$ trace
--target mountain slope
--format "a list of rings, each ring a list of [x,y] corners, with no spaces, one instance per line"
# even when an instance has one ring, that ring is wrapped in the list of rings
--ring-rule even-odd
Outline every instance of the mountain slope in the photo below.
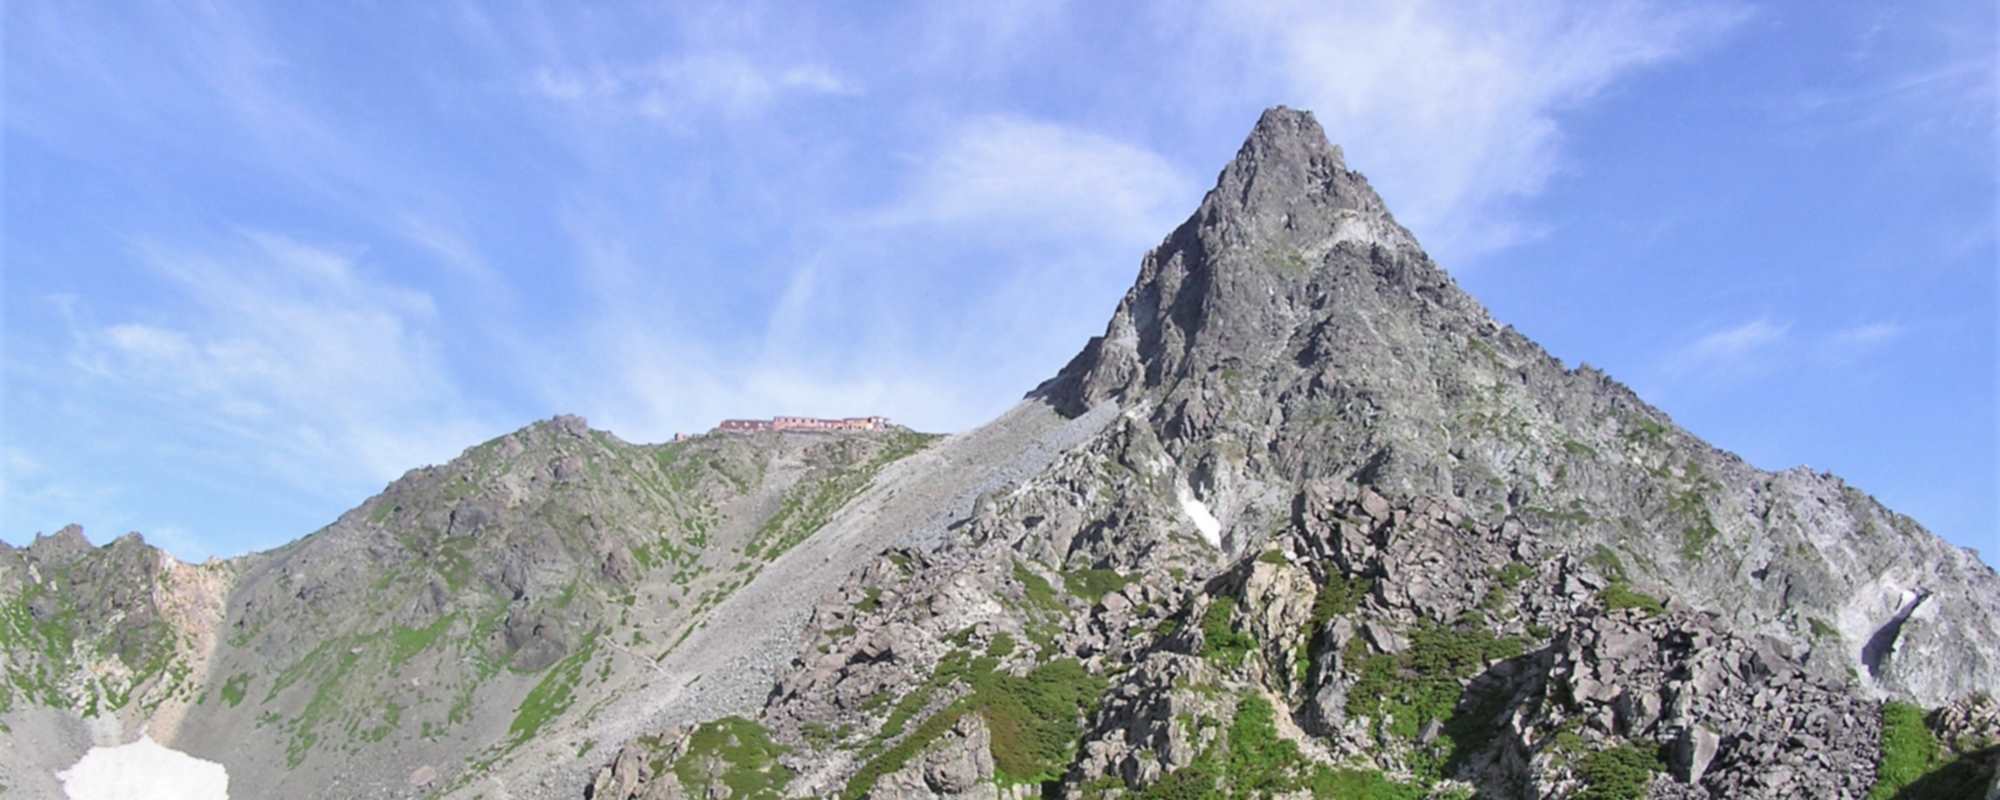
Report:
[[[1984,692],[2000,683],[2000,576],[1835,478],[1799,470],[1767,474],[1701,442],[1595,369],[1570,369],[1491,317],[1435,265],[1305,112],[1267,111],[1196,212],[1149,254],[1103,335],[1001,419],[946,439],[891,433],[713,435],[667,445],[633,445],[563,416],[474,447],[448,465],[415,470],[321,531],[277,550],[204,565],[179,565],[133,536],[93,549],[75,529],[0,553],[2,784],[25,797],[57,792],[51,774],[92,744],[128,740],[143,726],[168,745],[227,765],[238,797],[688,797],[1949,797],[1993,789],[2000,710]]]
[[[227,765],[238,795],[316,797],[400,796],[443,788],[472,765],[487,767],[562,736],[572,757],[582,748],[575,729],[619,716],[614,702],[659,679],[659,667],[731,596],[819,529],[831,512],[865,489],[880,471],[932,441],[914,433],[713,435],[660,446],[629,445],[572,417],[557,417],[473,448],[446,466],[414,470],[327,528],[276,550],[199,566],[180,564],[132,535],[93,549],[73,527],[21,551],[0,552],[0,586],[11,601],[5,644],[10,735],[68,742],[53,752],[23,755],[6,770],[50,793],[46,772],[73,761],[89,743],[129,739],[144,728],[165,744]]]
[[[1116,412],[1116,420],[1036,474],[991,495],[943,542],[885,553],[812,616],[812,637],[759,715],[678,728],[628,746],[604,767],[586,797],[695,797],[727,785],[752,796],[941,797],[1419,797],[1860,797],[1874,790],[1892,715],[1874,699],[1881,693],[1959,709],[1997,735],[1990,702],[1966,695],[1995,685],[1999,582],[1992,570],[1827,475],[1761,472],[1697,440],[1598,371],[1567,368],[1489,316],[1432,263],[1304,112],[1268,111],[1197,212],[1150,255],[1103,335],[1031,397],[1069,414]],[[1969,743],[1955,769],[1990,781],[1993,755]]]
[[[1697,439],[1595,369],[1570,370],[1527,339],[1499,325],[1423,253],[1358,174],[1348,171],[1309,115],[1277,111],[1265,116],[1202,208],[1148,258],[1108,329],[1042,393],[1072,409],[1107,398],[1142,408],[1169,454],[1190,466],[1202,495],[1226,518],[1245,486],[1347,476],[1392,496],[1456,498],[1482,523],[1518,518],[1543,534],[1614,547],[1635,562],[1634,580],[1672,587],[1677,598],[1752,631],[1810,636],[1816,623],[1839,630],[1843,657],[1872,682],[1933,704],[1975,689],[2000,686],[2000,662],[1990,650],[1955,650],[1952,641],[2000,642],[2000,592],[1988,591],[1993,570],[1829,475],[1797,470],[1767,474]]]

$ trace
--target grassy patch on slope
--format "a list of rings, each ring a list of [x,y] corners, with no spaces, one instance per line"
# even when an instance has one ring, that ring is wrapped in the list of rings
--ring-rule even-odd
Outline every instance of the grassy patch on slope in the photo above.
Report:
[[[795,773],[777,760],[787,749],[774,743],[760,724],[740,717],[731,716],[702,724],[692,735],[686,752],[670,769],[681,784],[694,797],[720,796],[718,789],[726,787],[728,797],[741,800],[779,799]]]
[[[1422,785],[1394,782],[1377,770],[1337,769],[1313,763],[1301,754],[1296,744],[1279,736],[1275,724],[1276,710],[1265,698],[1254,694],[1240,698],[1225,736],[1187,765],[1164,776],[1134,795],[1142,800],[1246,800],[1305,790],[1313,797],[1346,800],[1418,800],[1426,795]]]
[[[551,667],[518,706],[516,716],[509,726],[510,745],[516,745],[534,737],[543,726],[566,711],[574,701],[573,693],[582,676],[584,668],[594,656],[597,636],[593,633],[575,650]]]
[[[1471,719],[1455,719],[1454,713],[1465,693],[1463,681],[1477,673],[1486,663],[1518,656],[1525,651],[1525,642],[1516,637],[1497,637],[1485,630],[1426,625],[1415,630],[1408,648],[1397,654],[1369,654],[1359,638],[1354,639],[1345,659],[1358,677],[1347,693],[1347,713],[1373,719],[1376,732],[1410,742],[1432,719],[1447,725],[1439,748],[1446,760],[1460,746],[1477,747],[1481,742],[1456,740],[1475,738],[1482,733],[1476,707]]]
[[[808,538],[826,524],[838,510],[868,487],[882,469],[892,463],[917,452],[940,436],[897,430],[868,461],[837,469],[811,482],[792,488],[781,501],[779,510],[759,528],[745,552],[748,556],[773,559]]]
[[[1085,569],[1063,573],[1064,583],[1069,593],[1092,603],[1100,602],[1105,595],[1121,590],[1134,579],[1109,569]]]
[[[453,615],[443,615],[424,628],[408,628],[398,625],[392,629],[390,639],[391,645],[390,660],[392,667],[401,665],[429,648],[449,627],[454,619]]]
[[[1942,745],[1926,724],[1923,710],[1911,704],[1891,701],[1881,707],[1882,727],[1876,783],[1868,795],[1869,800],[1952,800],[1979,796],[1994,780],[1995,761],[2000,761],[2000,742],[1972,743],[1968,752],[1954,753]]]
[[[996,658],[989,656],[974,658],[960,650],[941,661],[932,679],[914,694],[925,693],[906,715],[902,702],[877,736],[876,753],[848,782],[841,796],[853,800],[866,797],[876,780],[903,767],[948,732],[966,713],[981,713],[989,729],[997,780],[1003,784],[1029,784],[1059,780],[1073,757],[1082,731],[1080,718],[1091,710],[1108,684],[1072,659],[1060,659],[1040,665],[1022,677],[998,671]],[[958,681],[967,684],[972,691],[921,722],[898,742],[884,746],[890,738],[901,735],[912,715],[930,702],[930,694]]]
[[[1598,595],[1600,601],[1608,611],[1635,609],[1648,616],[1655,616],[1664,613],[1664,603],[1659,599],[1634,590],[1623,579],[1611,581]]]
[[[1241,666],[1256,646],[1256,640],[1246,632],[1236,630],[1233,626],[1233,619],[1236,602],[1234,598],[1225,595],[1215,597],[1204,613],[1201,625],[1203,636],[1203,656],[1233,668]]]
[[[1592,752],[1584,757],[1580,770],[1585,786],[1576,796],[1576,800],[1644,800],[1653,775],[1664,770],[1657,745],[1630,743]]]

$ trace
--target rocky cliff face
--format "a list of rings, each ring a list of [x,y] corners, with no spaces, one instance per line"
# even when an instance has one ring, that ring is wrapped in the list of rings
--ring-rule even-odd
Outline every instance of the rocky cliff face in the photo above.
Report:
[[[1923,779],[1895,775],[1895,697],[1932,707],[2000,685],[2000,581],[1990,569],[1832,477],[1799,470],[1766,474],[1697,440],[1599,371],[1564,365],[1490,317],[1423,253],[1306,113],[1268,111],[1197,212],[1148,256],[1105,332],[1030,398],[1070,414],[1115,417],[1040,472],[988,493],[944,541],[887,552],[814,610],[811,639],[759,715],[664,732],[606,765],[587,797],[667,797],[758,774],[755,796],[944,797],[1919,797]],[[686,743],[717,736],[724,725],[766,737],[783,755],[759,766],[718,753],[691,761]],[[1989,792],[1994,757],[1983,740],[1922,751],[1924,769],[1946,764]]]
[[[1740,629],[1813,640],[1815,632],[1835,631],[1843,661],[1871,685],[1937,703],[1972,690],[2000,686],[2000,661],[1991,647],[1945,651],[1944,641],[2000,642],[2000,599],[1989,568],[1831,476],[1799,470],[1766,474],[1696,439],[1599,371],[1567,368],[1531,342],[1496,323],[1423,253],[1307,114],[1280,110],[1266,114],[1200,209],[1148,258],[1106,332],[1041,392],[1069,409],[1108,399],[1143,413],[1168,454],[1187,469],[1194,493],[1224,519],[1252,512],[1273,485],[1281,498],[1297,481],[1333,477],[1371,486],[1387,496],[1452,498],[1483,523],[1516,520],[1583,550],[1606,545],[1633,562],[1632,581],[1673,589],[1676,600],[1724,615]]]

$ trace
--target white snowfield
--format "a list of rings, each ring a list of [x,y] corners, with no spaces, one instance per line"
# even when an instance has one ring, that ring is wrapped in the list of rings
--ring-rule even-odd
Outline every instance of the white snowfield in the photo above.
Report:
[[[1194,497],[1185,486],[1176,486],[1177,496],[1184,512],[1209,544],[1219,549],[1221,548],[1221,524],[1206,505]]]
[[[228,777],[224,766],[164,747],[143,734],[138,741],[115,747],[94,747],[69,769],[56,773],[69,800],[227,800]]]

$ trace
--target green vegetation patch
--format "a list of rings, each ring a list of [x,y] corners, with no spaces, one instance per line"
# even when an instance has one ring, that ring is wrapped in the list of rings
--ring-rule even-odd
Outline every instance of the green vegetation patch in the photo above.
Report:
[[[0,651],[12,656],[5,665],[7,683],[14,687],[0,696],[1,708],[12,707],[13,689],[18,689],[25,700],[66,709],[71,704],[58,687],[59,676],[73,672],[72,661],[77,638],[75,610],[63,591],[53,593],[60,604],[55,613],[38,616],[30,609],[29,602],[47,591],[42,585],[30,583],[24,586],[19,594],[0,606]],[[61,574],[51,574],[48,580],[59,585],[65,582]]]
[[[1275,725],[1275,712],[1271,704],[1261,696],[1249,695],[1238,703],[1227,736],[1228,747],[1227,768],[1236,794],[1248,796],[1273,794],[1288,789],[1303,759],[1295,743],[1278,737]]]
[[[1667,432],[1666,425],[1646,417],[1634,414],[1627,419],[1628,426],[1621,431],[1621,436],[1630,442],[1646,446],[1657,447],[1664,443]]]
[[[1575,795],[1576,800],[1644,800],[1652,777],[1664,769],[1659,747],[1653,744],[1629,743],[1622,745],[1592,752],[1585,756],[1579,771],[1586,787]]]
[[[1486,610],[1498,610],[1504,606],[1510,593],[1517,589],[1522,583],[1535,574],[1533,568],[1516,560],[1496,569],[1493,574],[1493,581],[1488,587],[1479,607]]]
[[[1655,616],[1664,613],[1664,603],[1659,599],[1634,590],[1623,579],[1611,581],[1597,596],[1607,611],[1615,611],[1625,609],[1636,609],[1649,616]]]
[[[240,705],[243,700],[252,677],[249,672],[239,672],[225,681],[220,690],[220,694],[223,701],[232,708]]]
[[[728,797],[744,800],[779,799],[795,773],[777,760],[788,750],[774,743],[760,724],[737,716],[730,716],[702,724],[692,733],[686,753],[672,765],[671,771],[692,797],[724,796],[721,789],[726,787]]]
[[[845,800],[860,800],[867,797],[874,783],[882,776],[899,770],[913,758],[951,729],[967,710],[968,704],[962,700],[927,718],[908,736],[877,754],[852,775],[844,787],[841,796]]]
[[[1686,523],[1681,532],[1680,552],[1684,559],[1694,561],[1704,555],[1711,544],[1721,535],[1708,506],[1707,494],[1720,488],[1718,484],[1701,472],[1698,465],[1690,462],[1687,471],[1692,485],[1669,499],[1669,511]]]
[[[1023,677],[997,672],[974,675],[973,703],[985,716],[991,731],[991,746],[998,778],[1004,783],[1036,783],[1060,779],[1072,757],[1082,732],[1079,717],[1094,707],[1107,684],[1073,659],[1061,659],[1040,666]]]
[[[925,699],[910,706],[918,710],[929,703],[929,694],[955,683],[966,683],[972,691],[924,720],[894,745],[881,749],[848,781],[842,797],[863,798],[881,776],[898,770],[948,732],[967,713],[981,713],[989,729],[997,780],[1004,784],[1030,784],[1059,780],[1073,758],[1082,733],[1081,718],[1089,714],[1108,684],[1073,659],[1060,659],[1041,665],[1021,677],[998,671],[995,656],[973,658],[965,651],[957,651],[943,659],[927,685],[911,694],[925,693]],[[912,715],[892,714],[873,746],[878,747],[901,733]]]
[[[816,750],[823,750],[835,746],[846,737],[847,726],[843,726],[842,730],[837,730],[823,723],[812,721],[801,723],[800,732],[810,747]]]
[[[1594,568],[1603,576],[1614,581],[1623,581],[1627,575],[1624,564],[1616,552],[1607,546],[1601,544],[1596,546],[1590,556],[1585,559],[1585,563]]]
[[[1516,657],[1525,652],[1525,642],[1517,637],[1496,637],[1487,630],[1427,624],[1415,629],[1408,648],[1396,654],[1370,654],[1359,637],[1351,643],[1345,660],[1357,676],[1347,693],[1347,713],[1374,719],[1377,733],[1410,741],[1433,719],[1445,724],[1436,752],[1446,761],[1461,750],[1477,750],[1490,735],[1490,715],[1495,710],[1492,697],[1478,697],[1460,709],[1465,690],[1463,682],[1490,662]]]
[[[1254,638],[1246,632],[1236,630],[1233,626],[1233,621],[1236,599],[1225,595],[1215,597],[1204,613],[1202,621],[1203,645],[1202,655],[1232,668],[1241,667],[1257,644]]]
[[[1870,800],[1887,800],[1894,797],[1904,787],[1912,783],[1934,767],[1939,759],[1939,745],[1934,735],[1925,724],[1922,710],[1911,704],[1893,701],[1884,703],[1881,708],[1882,724],[1880,746],[1881,757],[1877,770],[1877,781],[1869,795]]]
[[[1022,585],[1025,599],[1030,607],[1055,612],[1062,612],[1067,609],[1051,584],[1037,573],[1017,561],[1013,566],[1012,576]]]
[[[1294,742],[1279,737],[1275,723],[1276,709],[1259,694],[1240,698],[1226,734],[1187,765],[1168,774],[1135,795],[1143,800],[1246,800],[1305,790],[1313,797],[1343,800],[1418,800],[1426,795],[1423,785],[1391,781],[1377,770],[1335,769],[1307,760]]]
[[[1329,769],[1322,767],[1316,770],[1307,783],[1313,798],[1328,798],[1332,800],[1420,800],[1428,795],[1422,784],[1391,781],[1380,770],[1348,769]]]
[[[391,646],[390,660],[392,666],[399,666],[431,647],[450,626],[454,619],[453,615],[443,615],[424,628],[408,628],[398,625],[392,630],[390,638]]]
[[[1120,590],[1134,580],[1111,569],[1094,568],[1067,572],[1063,574],[1064,584],[1069,593],[1092,603],[1100,602],[1104,596]]]
[[[1367,578],[1351,577],[1343,573],[1330,570],[1315,597],[1311,616],[1306,630],[1307,644],[1294,652],[1293,679],[1295,687],[1304,688],[1309,680],[1311,667],[1321,656],[1322,641],[1321,634],[1333,619],[1353,613],[1362,601],[1373,589],[1373,581]]]
[[[1367,578],[1351,577],[1339,572],[1330,572],[1315,597],[1311,620],[1311,628],[1316,633],[1334,618],[1350,614],[1356,610],[1361,602],[1373,589],[1373,581]]]
[[[790,489],[781,501],[779,510],[760,527],[745,551],[748,556],[773,559],[811,536],[827,523],[837,511],[868,487],[883,467],[919,451],[941,437],[898,430],[868,461],[828,471],[820,477]]]
[[[579,647],[552,666],[518,706],[516,715],[509,728],[510,748],[534,737],[545,724],[565,712],[574,702],[573,693],[582,676],[584,669],[595,654],[597,633],[592,632]]]
[[[295,680],[309,677],[315,681],[312,697],[299,715],[287,723],[292,733],[287,745],[287,767],[294,768],[301,764],[319,739],[317,727],[330,716],[351,710],[343,708],[342,697],[345,682],[360,659],[361,646],[345,638],[326,641],[306,657],[280,675],[271,692],[272,697]]]

